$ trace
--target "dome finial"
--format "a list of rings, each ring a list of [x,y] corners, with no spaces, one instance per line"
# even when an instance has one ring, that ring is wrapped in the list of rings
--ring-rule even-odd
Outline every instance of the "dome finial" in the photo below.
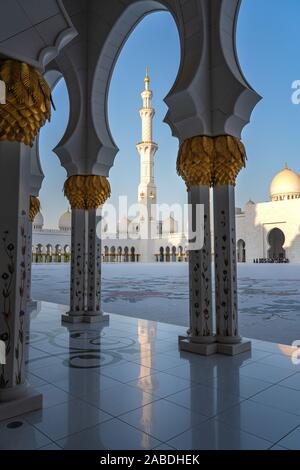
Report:
[[[285,164],[285,169],[289,169],[287,162]]]
[[[145,83],[148,82],[149,84],[150,80],[148,70],[148,64],[146,67],[146,71],[145,80],[144,78]]]

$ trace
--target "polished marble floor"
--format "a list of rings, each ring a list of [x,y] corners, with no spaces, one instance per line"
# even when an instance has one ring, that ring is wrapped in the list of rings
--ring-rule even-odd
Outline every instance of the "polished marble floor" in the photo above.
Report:
[[[102,278],[101,291],[103,308],[107,311],[126,316],[179,325],[188,328],[189,315],[188,263],[170,263],[103,263],[101,269]],[[264,340],[289,344],[299,339],[300,323],[300,264],[270,264],[238,263],[239,328],[243,336]],[[69,300],[70,278],[70,268],[68,264],[46,264],[32,264],[32,295],[38,300],[66,304]]]
[[[44,409],[0,423],[0,449],[35,449],[48,450],[71,449],[125,450],[138,449],[182,450],[223,449],[300,449],[300,365],[293,365],[290,347],[254,340],[252,352],[233,357],[218,355],[207,358],[178,351],[178,335],[185,332],[183,327],[111,314],[109,324],[61,326],[61,314],[67,310],[64,306],[43,302],[36,311],[32,311],[27,356],[28,381],[44,395]]]

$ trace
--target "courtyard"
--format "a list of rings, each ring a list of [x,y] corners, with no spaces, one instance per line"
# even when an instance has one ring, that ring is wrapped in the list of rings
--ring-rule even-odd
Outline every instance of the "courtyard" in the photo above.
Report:
[[[37,392],[43,394],[43,408],[0,423],[0,450],[38,449],[43,450],[150,450],[158,451],[193,450],[276,450],[299,449],[300,429],[300,367],[291,361],[292,348],[257,340],[252,340],[252,350],[233,357],[218,354],[208,357],[178,351],[178,335],[183,335],[186,328],[169,324],[112,314],[107,322],[93,324],[61,325],[61,316],[68,307],[42,301],[38,311],[31,311],[31,321],[26,349],[26,366],[28,379]]]
[[[159,263],[155,264],[121,263],[102,264],[102,308],[106,312],[188,327],[189,316],[188,295],[188,265],[184,263]],[[300,338],[300,265],[296,264],[261,264],[238,264],[239,321],[241,334],[247,337],[289,345]],[[33,266],[32,299],[67,305],[69,301],[69,265],[63,264],[43,264]]]

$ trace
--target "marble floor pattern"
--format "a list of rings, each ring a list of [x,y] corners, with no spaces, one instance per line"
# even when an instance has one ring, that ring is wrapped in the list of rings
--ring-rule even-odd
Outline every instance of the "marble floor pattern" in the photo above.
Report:
[[[101,294],[103,308],[107,311],[127,316],[172,324],[187,327],[189,323],[189,314],[188,263],[103,263],[101,268],[102,274]],[[242,335],[262,340],[290,344],[299,339],[300,323],[299,305],[300,301],[300,264],[252,264],[238,263],[239,327]],[[44,264],[32,264],[32,296],[38,300],[65,304],[69,302],[69,294],[70,284],[69,280],[70,268],[69,264]]]
[[[29,382],[44,395],[44,409],[0,423],[0,449],[29,449],[50,450],[73,449],[120,450],[146,450],[150,449],[169,450],[236,449],[300,449],[300,365],[292,365],[291,348],[254,339],[252,352],[233,357],[217,355],[208,358],[178,351],[178,335],[185,332],[185,327],[111,314],[109,322],[96,325],[61,325],[61,314],[68,309],[64,306],[44,302],[38,304],[38,309],[32,311],[27,348],[27,368]]]

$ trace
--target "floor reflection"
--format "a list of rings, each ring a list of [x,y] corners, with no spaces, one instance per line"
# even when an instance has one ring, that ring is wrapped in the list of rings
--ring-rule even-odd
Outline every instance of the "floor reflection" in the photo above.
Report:
[[[254,340],[252,351],[233,357],[219,355],[204,357],[178,350],[178,335],[184,334],[186,328],[173,325],[110,314],[109,323],[87,325],[61,325],[61,315],[68,307],[43,302],[38,310],[32,310],[27,337],[26,354],[28,379],[44,396],[44,409],[21,417],[27,431],[8,429],[5,422],[0,424],[0,448],[33,448],[96,449],[147,449],[158,448],[193,449],[262,449],[275,447],[300,448],[300,368],[291,362],[292,349]]]

